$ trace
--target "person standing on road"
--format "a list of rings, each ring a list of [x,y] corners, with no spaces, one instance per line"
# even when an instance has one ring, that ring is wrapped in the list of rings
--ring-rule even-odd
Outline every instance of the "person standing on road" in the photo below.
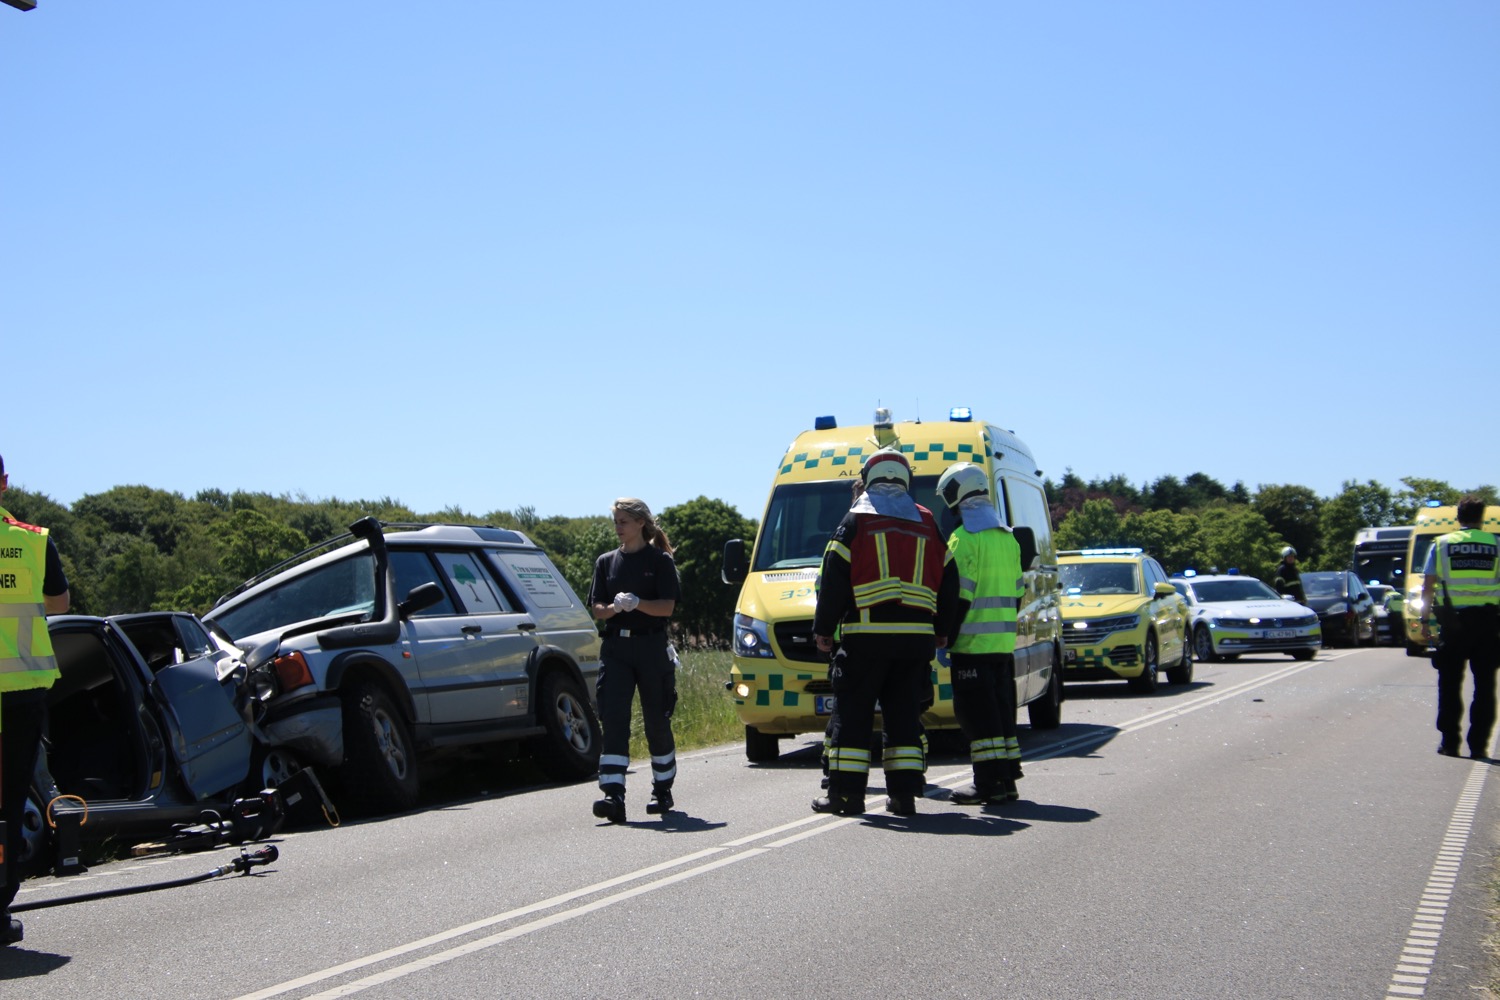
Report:
[[[0,816],[5,824],[4,862],[5,884],[0,890],[0,946],[23,941],[23,925],[8,912],[20,886],[20,859],[24,846],[22,823],[45,722],[47,691],[59,677],[45,615],[66,613],[70,605],[69,592],[60,557],[47,529],[20,522],[0,505],[0,801]],[[8,487],[8,478],[0,456],[0,500]]]
[[[1009,801],[1018,798],[1015,780],[1022,776],[1016,725],[1015,648],[1019,599],[1022,594],[1021,547],[1009,529],[1003,526],[991,495],[986,471],[968,462],[949,466],[937,483],[937,495],[961,521],[947,542],[957,566],[959,580],[957,632],[948,642],[955,714],[969,745],[974,781],[952,790],[952,802],[967,805]]]
[[[1484,518],[1484,502],[1475,496],[1465,496],[1457,506],[1458,531],[1439,537],[1428,553],[1423,571],[1422,607],[1435,610],[1440,632],[1432,663],[1438,673],[1438,703],[1436,725],[1440,733],[1439,754],[1458,757],[1460,723],[1463,711],[1462,694],[1466,664],[1475,681],[1466,742],[1474,759],[1486,759],[1496,712],[1496,674],[1500,659],[1500,565],[1495,534],[1481,530]],[[1420,630],[1424,640],[1431,639],[1430,627],[1425,616]],[[1442,599],[1434,604],[1440,589]]]
[[[1298,558],[1297,551],[1291,546],[1286,546],[1281,551],[1282,560],[1276,568],[1276,572],[1273,582],[1273,587],[1279,595],[1288,596],[1297,603],[1306,604],[1305,596],[1297,564]]]
[[[616,823],[625,823],[625,778],[628,767],[632,702],[639,691],[645,733],[651,758],[654,801],[647,805],[647,813],[666,813],[674,807],[672,788],[676,774],[675,742],[670,721],[676,701],[676,654],[669,642],[668,625],[680,595],[680,584],[669,537],[656,523],[646,502],[635,498],[619,498],[612,504],[613,525],[621,547],[601,555],[597,560],[587,601],[595,618],[605,623],[597,691],[603,737],[598,780],[603,796],[593,806],[594,816]]]
[[[925,758],[921,744],[918,679],[928,677],[935,650],[946,643],[957,609],[957,571],[932,514],[910,497],[911,466],[896,449],[879,449],[865,461],[861,476],[866,488],[835,530],[825,551],[812,631],[819,651],[833,653],[835,631],[841,639],[828,671],[836,701],[828,729],[829,781],[826,795],[813,799],[813,811],[846,815],[863,814],[870,765],[874,708],[880,703],[885,733],[883,760],[887,791],[886,808],[895,815],[915,815],[915,800],[924,787]]]

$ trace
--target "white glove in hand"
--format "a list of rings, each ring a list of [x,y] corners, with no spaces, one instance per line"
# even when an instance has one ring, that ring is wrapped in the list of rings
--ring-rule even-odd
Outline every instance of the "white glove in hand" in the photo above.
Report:
[[[638,597],[634,594],[621,592],[616,594],[614,599],[614,603],[617,610],[626,612],[635,610],[638,606],[640,602]]]

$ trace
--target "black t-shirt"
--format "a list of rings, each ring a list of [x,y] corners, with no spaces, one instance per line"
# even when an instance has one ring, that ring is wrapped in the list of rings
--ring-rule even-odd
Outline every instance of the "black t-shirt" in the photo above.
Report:
[[[587,602],[591,608],[595,604],[610,604],[618,592],[632,593],[642,600],[680,600],[680,584],[674,560],[668,553],[649,544],[630,554],[617,549],[602,554],[597,560]],[[647,614],[638,609],[618,614],[607,621],[608,628],[632,628],[665,627],[668,619]]]
[[[68,591],[69,587],[58,551],[52,539],[49,534],[47,545],[43,594],[47,596],[58,596]]]

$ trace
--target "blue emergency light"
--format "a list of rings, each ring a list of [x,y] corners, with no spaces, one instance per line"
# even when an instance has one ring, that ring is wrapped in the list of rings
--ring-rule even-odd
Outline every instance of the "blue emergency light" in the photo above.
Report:
[[[970,422],[972,419],[972,409],[969,407],[954,407],[950,409],[949,420],[953,422]]]
[[[815,422],[814,429],[820,431],[837,428],[836,420],[833,415],[817,416]]]

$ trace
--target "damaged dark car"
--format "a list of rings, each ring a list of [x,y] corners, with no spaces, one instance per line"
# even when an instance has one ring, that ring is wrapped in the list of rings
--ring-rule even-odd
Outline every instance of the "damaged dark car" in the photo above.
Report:
[[[58,865],[59,819],[87,841],[158,836],[230,807],[238,797],[259,793],[268,754],[252,723],[252,696],[245,669],[232,648],[218,642],[194,615],[175,612],[151,612],[105,618],[73,615],[55,616],[47,621],[61,679],[48,692],[47,729],[25,818],[26,848],[19,862],[33,872]]]

